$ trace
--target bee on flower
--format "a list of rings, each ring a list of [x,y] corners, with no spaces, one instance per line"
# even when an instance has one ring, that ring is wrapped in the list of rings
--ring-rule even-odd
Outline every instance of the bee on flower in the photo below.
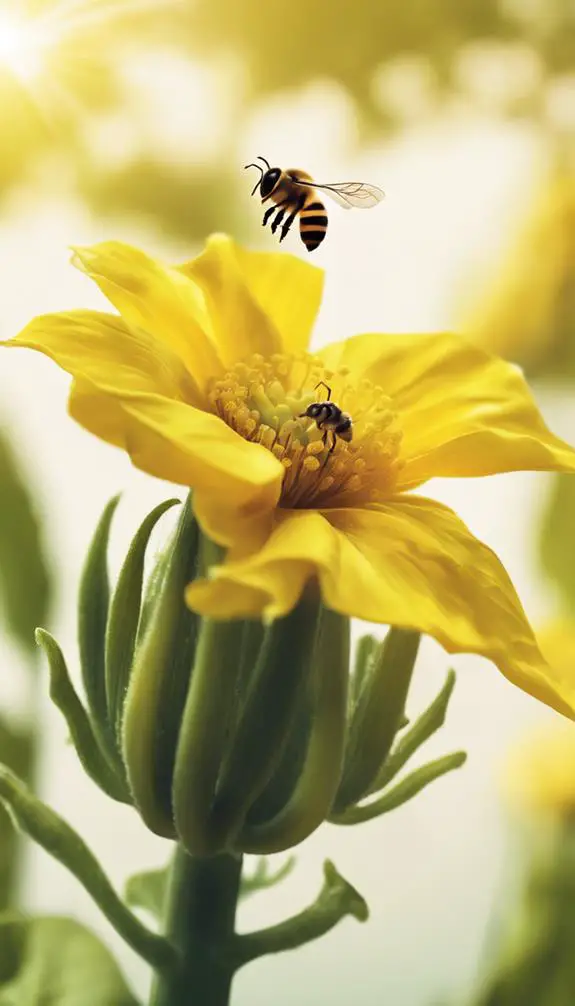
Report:
[[[546,663],[509,577],[492,551],[477,539],[453,511],[416,491],[434,477],[478,477],[518,470],[575,471],[575,451],[547,428],[518,369],[451,334],[360,334],[316,351],[310,348],[311,330],[322,296],[323,272],[289,254],[250,252],[223,236],[213,236],[197,259],[171,267],[126,244],[110,242],[75,250],[74,261],[103,290],[118,314],[81,310],[37,317],[8,346],[28,347],[46,354],[73,376],[69,407],[71,415],[89,431],[128,452],[136,466],[158,477],[193,489],[193,509],[203,532],[226,553],[186,589],[190,608],[215,619],[278,619],[293,610],[309,584],[317,584],[324,604],[336,613],[428,633],[449,652],[474,652],[494,662],[510,681],[571,717],[575,712],[575,686],[568,680],[556,680]],[[328,389],[326,401],[318,402],[318,388]]]
[[[343,412],[335,402],[331,401],[331,388],[322,380],[317,387],[323,385],[327,392],[327,399],[322,402],[315,402],[307,406],[306,410],[300,414],[298,418],[311,418],[316,422],[317,426],[322,432],[322,442],[325,447],[330,432],[332,436],[329,453],[333,453],[338,439],[351,443],[353,435],[353,425],[351,416],[347,413]]]

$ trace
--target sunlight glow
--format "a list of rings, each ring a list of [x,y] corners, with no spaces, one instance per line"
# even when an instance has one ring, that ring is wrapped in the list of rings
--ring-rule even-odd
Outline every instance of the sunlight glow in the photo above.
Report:
[[[13,11],[0,8],[0,68],[6,68],[24,83],[28,83],[40,72],[42,65],[42,52],[46,40],[39,29],[38,23],[27,21]]]

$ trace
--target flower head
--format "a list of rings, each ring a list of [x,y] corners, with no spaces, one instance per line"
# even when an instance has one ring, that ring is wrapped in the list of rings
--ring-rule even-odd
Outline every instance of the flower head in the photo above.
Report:
[[[74,376],[69,411],[86,429],[127,451],[137,466],[158,477],[192,487],[195,513],[205,533],[228,551],[224,562],[187,588],[187,602],[197,612],[217,618],[277,618],[293,610],[310,580],[318,581],[325,605],[338,613],[428,633],[450,652],[472,652],[486,656],[515,684],[570,716],[575,714],[575,684],[552,678],[511,582],[495,555],[474,537],[451,509],[411,492],[433,477],[472,477],[519,470],[575,470],[575,452],[546,428],[518,369],[446,333],[422,335],[361,334],[313,353],[309,334],[321,299],[322,272],[290,255],[249,252],[217,235],[198,258],[178,268],[167,267],[125,244],[107,243],[75,251],[75,261],[99,286],[120,314],[77,311],[37,318],[10,344],[41,350]],[[309,405],[326,397],[326,386],[334,404],[353,418],[353,438],[332,440],[315,420],[304,415]]]

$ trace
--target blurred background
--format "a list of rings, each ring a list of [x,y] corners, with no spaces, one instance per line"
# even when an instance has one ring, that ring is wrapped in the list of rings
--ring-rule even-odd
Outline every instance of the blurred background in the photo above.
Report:
[[[209,233],[221,229],[256,247],[275,248],[242,167],[260,153],[279,166],[305,168],[320,182],[366,180],[385,188],[387,200],[370,214],[346,214],[331,205],[329,238],[312,259],[327,270],[326,292],[316,332],[316,344],[362,331],[421,331],[452,327],[524,366],[545,417],[556,432],[575,443],[575,8],[571,0],[366,0],[340,5],[318,0],[78,0],[0,0],[0,338],[10,337],[37,312],[104,305],[87,279],[70,268],[68,245],[118,237],[172,260],[193,256]],[[316,895],[326,855],[366,897],[373,913],[367,927],[346,921],[320,943],[247,968],[236,983],[237,1006],[324,1002],[341,1006],[360,993],[364,1006],[386,1002],[418,1006],[464,1002],[486,958],[494,923],[517,883],[517,855],[497,783],[507,751],[536,725],[556,723],[558,717],[512,687],[487,662],[464,656],[453,661],[426,640],[410,702],[414,713],[437,691],[450,665],[459,673],[447,724],[429,746],[432,755],[464,747],[469,763],[393,814],[354,830],[325,827],[298,851],[298,867],[279,889],[247,902],[240,923],[258,928],[295,911]],[[48,625],[75,668],[75,592],[87,543],[106,500],[120,489],[124,494],[112,538],[118,562],[138,520],[172,489],[131,469],[124,456],[92,438],[66,418],[67,377],[33,353],[9,353],[0,362],[0,757],[17,768],[87,838],[119,887],[131,871],[163,864],[169,850],[143,830],[134,814],[105,800],[79,769],[60,717],[47,701],[47,675],[33,647],[33,626]],[[431,485],[428,491],[457,509],[473,530],[502,556],[533,623],[543,631],[551,659],[564,662],[575,632],[575,487],[564,480],[531,474]],[[115,952],[138,995],[147,989],[147,970],[119,942],[75,881],[40,851],[16,846],[6,819],[0,814],[0,908],[17,901],[31,911],[71,914],[88,923]],[[294,232],[283,247],[306,256]]]

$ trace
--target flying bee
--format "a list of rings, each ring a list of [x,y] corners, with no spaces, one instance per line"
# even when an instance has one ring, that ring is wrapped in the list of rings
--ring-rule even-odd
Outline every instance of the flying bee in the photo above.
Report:
[[[351,416],[340,409],[331,399],[331,389],[324,381],[320,381],[315,387],[323,386],[327,391],[327,400],[320,402],[316,402],[309,405],[303,414],[299,414],[300,418],[306,417],[315,420],[318,429],[323,431],[322,443],[326,446],[329,433],[332,433],[332,442],[329,451],[329,455],[333,452],[338,438],[350,443],[353,436],[353,426]]]
[[[282,223],[280,242],[286,237],[295,219],[299,215],[300,238],[309,252],[314,251],[325,238],[328,221],[327,212],[318,194],[324,192],[344,208],[370,208],[378,204],[384,197],[384,192],[376,186],[367,183],[351,182],[328,184],[317,184],[307,172],[297,169],[282,170],[278,167],[271,167],[266,158],[258,154],[258,159],[264,162],[266,169],[256,163],[246,165],[245,169],[256,167],[260,172],[260,177],[252,191],[252,197],[259,188],[262,204],[270,200],[271,204],[264,214],[263,227],[273,215],[271,229],[273,234]]]

